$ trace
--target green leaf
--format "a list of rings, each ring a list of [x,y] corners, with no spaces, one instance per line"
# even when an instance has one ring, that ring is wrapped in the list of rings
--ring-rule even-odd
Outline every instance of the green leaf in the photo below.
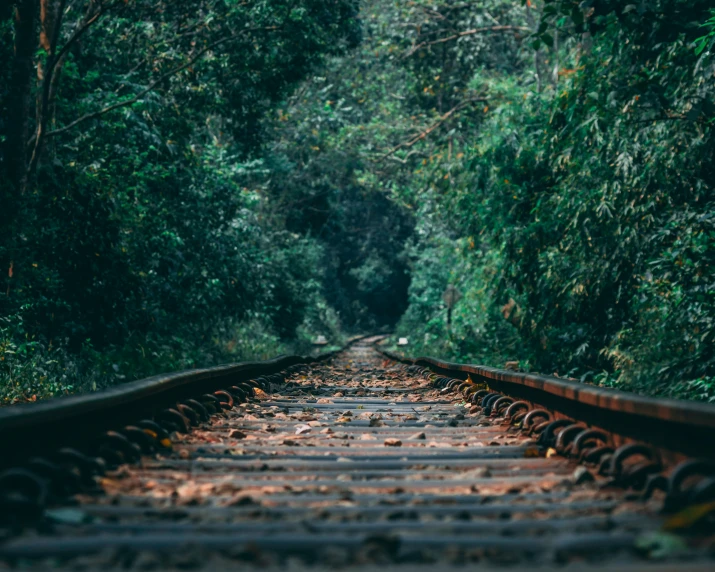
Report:
[[[545,7],[543,11],[543,15],[549,15],[547,16],[555,15],[557,12],[557,7],[553,5],[549,5]]]
[[[695,55],[698,56],[702,54],[702,53],[707,47],[709,43],[709,36],[704,36],[695,40],[696,45],[695,50]]]
[[[647,554],[650,558],[658,560],[685,552],[687,549],[687,545],[683,539],[676,535],[664,532],[648,532],[641,535],[635,540],[635,547],[639,550]]]

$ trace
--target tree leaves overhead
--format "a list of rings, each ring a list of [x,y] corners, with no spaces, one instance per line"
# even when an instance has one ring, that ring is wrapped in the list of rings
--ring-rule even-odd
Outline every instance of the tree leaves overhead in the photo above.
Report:
[[[0,8],[0,127],[3,147],[0,264],[4,275],[0,348],[6,355],[4,379],[32,379],[31,388],[44,387],[52,375],[71,385],[95,367],[114,379],[279,349],[315,334],[393,326],[410,340],[410,351],[497,365],[516,360],[524,368],[652,393],[708,399],[715,397],[715,206],[714,199],[715,41],[712,2],[705,0],[541,0],[465,2],[457,0],[250,0],[104,1],[17,0]],[[461,295],[449,317],[443,295],[450,288]]]

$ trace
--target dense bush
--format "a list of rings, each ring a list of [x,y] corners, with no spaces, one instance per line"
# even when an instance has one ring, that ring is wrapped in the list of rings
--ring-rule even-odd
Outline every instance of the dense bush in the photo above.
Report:
[[[411,340],[410,354],[422,352],[498,365],[515,360],[524,368],[652,393],[710,399],[714,369],[713,181],[714,60],[709,51],[713,36],[701,25],[709,19],[709,2],[663,1],[640,5],[605,1],[582,3],[567,0],[521,3],[494,0],[476,5],[447,1],[398,4],[374,0],[363,5],[364,37],[362,47],[328,64],[322,77],[311,79],[282,112],[274,137],[284,149],[296,142],[286,161],[299,165],[299,176],[285,183],[292,204],[322,205],[340,180],[342,187],[386,194],[409,217],[410,227],[392,256],[410,269],[409,305],[396,330]],[[461,293],[449,323],[443,293],[451,285]],[[320,208],[324,217],[341,218],[344,206],[328,202]],[[366,262],[364,274],[379,282],[384,274]]]
[[[166,2],[150,0],[110,3],[25,0],[13,3],[16,19],[3,7],[0,103],[3,151],[0,174],[4,210],[0,238],[0,261],[4,275],[1,299],[3,370],[0,393],[9,399],[63,393],[168,370],[271,355],[292,349],[306,350],[306,341],[318,331],[340,337],[337,315],[326,308],[322,286],[323,246],[314,239],[291,231],[267,214],[275,207],[261,185],[253,184],[264,140],[263,120],[287,94],[328,55],[342,52],[359,40],[356,6],[352,0],[236,3],[219,0]],[[30,138],[27,154],[15,152]],[[22,60],[23,46],[31,48],[29,59]]]
[[[503,339],[496,307],[518,331],[521,344],[495,355],[521,360],[523,367],[652,393],[714,398],[712,377],[715,372],[715,202],[713,165],[715,105],[715,59],[694,49],[709,2],[667,2],[622,8],[621,3],[596,2],[582,14],[548,20],[549,13],[563,13],[576,4],[546,2],[541,17],[551,46],[550,59],[560,58],[563,68],[550,88],[542,91],[529,78],[536,70],[525,71],[519,80],[490,66],[477,71],[473,79],[493,94],[484,120],[463,141],[463,159],[434,166],[425,181],[440,196],[429,209],[442,220],[456,247],[466,238],[477,247],[460,251],[461,266],[474,265],[440,284],[459,283],[466,294],[461,304],[469,304],[470,292],[487,290],[489,298],[475,324],[487,319],[493,329],[463,336],[483,349],[455,348],[453,354],[465,358],[484,355],[482,351]],[[413,331],[417,324],[408,311],[401,332]],[[420,304],[420,292],[414,292],[411,305]],[[558,35],[562,42],[558,52],[553,41]]]

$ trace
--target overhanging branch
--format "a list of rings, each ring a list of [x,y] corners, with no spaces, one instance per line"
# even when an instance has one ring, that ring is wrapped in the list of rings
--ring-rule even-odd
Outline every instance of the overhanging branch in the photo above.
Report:
[[[485,33],[494,32],[529,32],[530,28],[523,26],[499,25],[476,28],[464,31],[442,38],[435,40],[422,42],[413,46],[407,51],[403,57],[406,58],[411,56],[418,51],[424,48],[431,46],[456,40],[463,37]]]
[[[425,130],[406,141],[397,145],[380,157],[379,161],[383,161],[391,156],[400,149],[406,148],[410,148],[420,141],[424,139],[456,113],[470,104],[477,102],[485,102],[488,100],[484,97],[480,97],[476,98],[471,98],[461,102],[441,116],[440,116],[438,120]]]
[[[154,89],[166,80],[176,74],[191,66],[208,52],[222,44],[238,38],[236,34],[215,41],[206,46],[198,52],[188,61],[181,65],[174,68],[163,74],[138,93],[126,100],[112,104],[96,111],[81,116],[65,126],[47,133],[45,137],[51,137],[59,135],[70,130],[79,124],[89,120],[98,118],[114,110],[132,105]],[[242,30],[241,33],[251,31],[272,31],[278,29],[280,26],[268,26],[270,27],[257,28],[246,30]]]

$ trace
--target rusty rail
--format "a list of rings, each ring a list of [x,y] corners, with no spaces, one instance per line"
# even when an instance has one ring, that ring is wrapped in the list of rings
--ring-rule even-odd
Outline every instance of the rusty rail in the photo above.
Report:
[[[245,380],[275,373],[298,364],[308,364],[330,359],[342,350],[323,353],[317,356],[283,356],[259,362],[244,362],[213,367],[163,374],[123,384],[94,393],[56,398],[34,403],[21,404],[0,408],[0,468],[14,464],[27,455],[28,450],[37,456],[67,444],[81,447],[98,434],[126,424],[141,417],[149,415],[164,406],[228,387]]]
[[[556,415],[574,419],[612,434],[618,444],[633,441],[643,441],[660,449],[664,457],[676,461],[688,456],[703,457],[715,460],[715,405],[671,399],[653,398],[609,388],[603,388],[557,377],[500,369],[478,365],[453,363],[430,357],[408,358],[375,346],[379,352],[390,359],[408,364],[426,367],[438,373],[460,379],[470,378],[496,392],[545,408]]]

